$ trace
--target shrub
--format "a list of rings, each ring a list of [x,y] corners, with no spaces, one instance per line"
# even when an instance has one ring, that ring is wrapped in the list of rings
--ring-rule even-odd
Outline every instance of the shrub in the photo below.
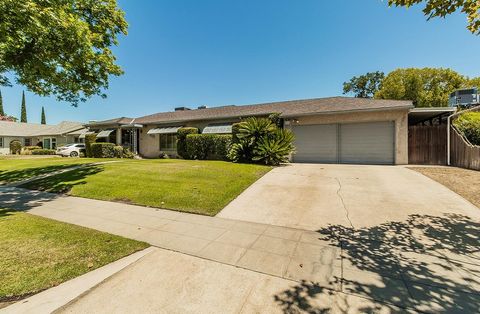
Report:
[[[177,132],[177,154],[181,157],[186,159],[190,159],[188,155],[187,154],[186,137],[190,134],[198,134],[198,128],[190,127],[186,127],[184,128],[180,128]]]
[[[203,160],[207,159],[212,160],[227,160],[227,153],[229,150],[231,144],[232,136],[230,135],[206,134],[191,134],[186,137],[186,147],[187,155],[189,159],[196,159]]]
[[[56,153],[56,151],[52,149],[45,149],[41,148],[43,149],[37,149],[31,150],[32,155],[55,155]]]
[[[238,143],[239,141],[237,134],[239,133],[239,129],[241,124],[241,122],[237,123],[232,124],[232,144]]]
[[[124,148],[121,146],[114,146],[114,154],[115,158],[123,158],[123,156]]]
[[[471,144],[476,145],[480,145],[480,112],[467,112],[460,115],[453,123],[456,128],[466,137]]]
[[[103,143],[91,143],[90,148],[92,156],[92,157],[97,158],[114,158],[115,156],[115,144],[102,142]]]
[[[287,162],[290,155],[294,150],[294,144],[293,146],[294,136],[290,130],[285,130],[280,128],[269,119],[265,118],[249,118],[240,123],[238,127],[238,133],[235,135],[238,140],[238,142],[232,144],[227,156],[231,160],[235,162],[257,162],[269,165],[277,165],[283,162]]]
[[[20,141],[16,140],[12,140],[9,145],[11,155],[12,154],[20,154],[22,149],[22,145]]]
[[[24,145],[23,150],[28,151],[30,151],[38,149],[42,149],[42,147],[40,146],[25,146]]]
[[[135,156],[131,150],[129,148],[125,147],[124,146],[122,157],[124,158],[133,159]]]
[[[86,157],[93,157],[93,154],[91,148],[91,144],[95,143],[96,141],[96,134],[86,134],[85,137],[85,153]]]
[[[293,142],[294,140],[294,136],[292,131],[284,129],[278,129],[270,136],[264,137],[259,140],[253,152],[254,156],[252,159],[253,161],[257,161],[267,165],[278,165],[282,163],[288,162],[289,156],[294,150]]]

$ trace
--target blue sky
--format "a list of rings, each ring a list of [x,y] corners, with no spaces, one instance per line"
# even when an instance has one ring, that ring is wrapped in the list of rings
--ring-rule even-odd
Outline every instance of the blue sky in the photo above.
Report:
[[[217,0],[118,0],[130,25],[128,36],[120,38],[120,46],[113,48],[119,63],[126,72],[122,77],[112,77],[107,99],[95,97],[75,108],[66,103],[57,102],[54,98],[45,98],[26,92],[29,122],[39,122],[41,106],[45,106],[48,123],[57,123],[63,120],[84,121],[106,119],[121,116],[134,117],[172,109],[177,106],[248,104],[264,102],[341,95],[343,82],[355,75],[377,70],[387,72],[400,67],[449,67],[467,76],[480,76],[479,52],[480,48],[480,36],[474,36],[466,30],[466,17],[459,13],[444,19],[426,21],[419,7],[409,8],[389,8],[384,0],[337,0],[333,1],[315,0],[245,0],[239,1]],[[2,88],[5,112],[19,117],[22,87]]]

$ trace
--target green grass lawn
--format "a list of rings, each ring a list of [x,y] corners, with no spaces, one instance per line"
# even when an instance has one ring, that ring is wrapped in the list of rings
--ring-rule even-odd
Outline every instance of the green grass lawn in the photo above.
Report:
[[[23,180],[36,176],[70,167],[79,164],[83,164],[101,161],[106,161],[105,159],[83,158],[38,158],[24,159],[4,158],[0,158],[0,184]]]
[[[68,192],[70,195],[104,200],[125,202],[148,206],[178,210],[209,215],[214,215],[218,212],[250,185],[271,169],[271,167],[247,164],[241,164],[219,161],[194,161],[165,159],[163,160],[125,160],[121,162],[89,167],[28,183],[24,187],[55,192]]]
[[[19,212],[0,210],[0,303],[15,300],[54,286],[142,249],[147,248],[148,244],[93,230]]]

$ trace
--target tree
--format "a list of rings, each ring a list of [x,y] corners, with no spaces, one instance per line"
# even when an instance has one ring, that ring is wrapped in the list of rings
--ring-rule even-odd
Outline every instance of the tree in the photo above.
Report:
[[[41,118],[41,124],[46,124],[46,119],[44,107],[42,105]]]
[[[388,0],[389,7],[393,5],[407,7],[425,2],[426,4],[423,11],[428,21],[432,18],[439,17],[445,18],[446,16],[459,10],[467,15],[468,22],[467,29],[474,34],[480,34],[480,1],[476,0]]]
[[[27,114],[26,109],[25,94],[26,93],[22,92],[22,96],[21,111],[21,121],[19,122],[27,123]]]
[[[353,93],[355,97],[360,98],[372,98],[379,89],[384,78],[384,73],[379,71],[374,72],[369,72],[363,75],[356,77],[351,78],[349,82],[344,82],[343,87],[343,94]]]
[[[449,94],[457,89],[468,86],[469,79],[450,69],[436,68],[406,68],[404,69],[398,69],[391,72],[386,76],[379,91],[375,94],[375,98],[383,99],[412,100],[415,107],[437,107],[448,106]]]
[[[1,92],[1,89],[0,91],[0,116],[5,116],[4,108],[3,107],[3,100]]]
[[[54,95],[58,100],[70,102],[74,106],[94,95],[106,96],[103,91],[108,88],[109,75],[122,75],[122,69],[115,63],[116,59],[109,47],[118,44],[117,35],[127,33],[127,24],[122,10],[118,8],[116,0],[56,0],[52,1],[36,0],[0,0],[0,85],[12,85],[6,73],[12,74],[16,82],[23,85],[29,90],[41,96]]]

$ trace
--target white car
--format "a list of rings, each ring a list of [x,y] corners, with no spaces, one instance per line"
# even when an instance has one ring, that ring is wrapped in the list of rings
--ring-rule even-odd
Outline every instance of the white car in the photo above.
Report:
[[[62,156],[79,157],[81,152],[85,152],[85,144],[81,143],[75,143],[71,144],[68,144],[61,147],[57,147],[56,154]]]

